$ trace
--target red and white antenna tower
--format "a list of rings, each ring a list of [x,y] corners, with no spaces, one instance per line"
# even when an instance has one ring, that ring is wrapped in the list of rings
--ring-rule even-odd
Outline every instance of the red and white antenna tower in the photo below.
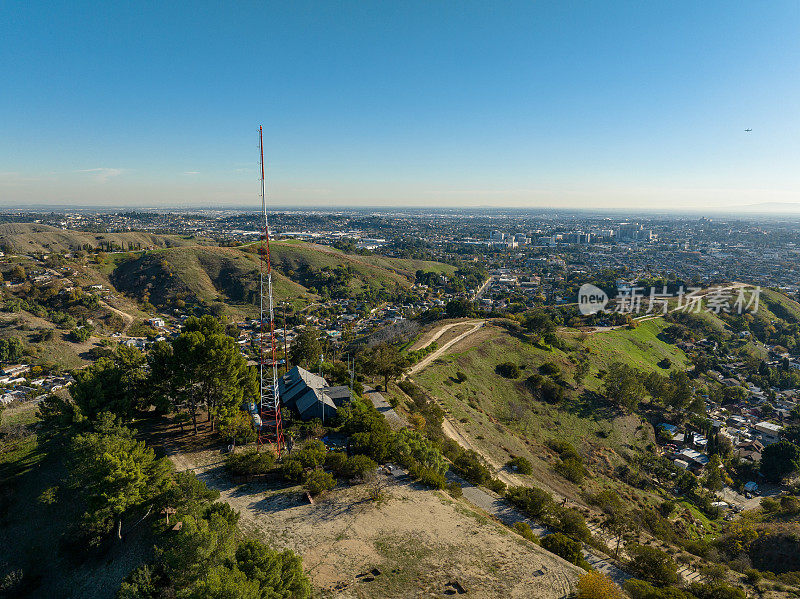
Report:
[[[265,174],[263,144],[263,131],[260,125],[259,130],[261,177],[261,201],[263,230],[260,237],[260,327],[259,350],[259,378],[260,398],[259,407],[260,425],[257,425],[257,444],[259,448],[266,444],[273,444],[279,458],[285,447],[282,428],[281,410],[278,381],[277,346],[276,346],[269,232],[265,193]],[[265,346],[265,322],[268,318],[269,349]],[[267,289],[266,293],[267,304],[265,308],[265,281]]]

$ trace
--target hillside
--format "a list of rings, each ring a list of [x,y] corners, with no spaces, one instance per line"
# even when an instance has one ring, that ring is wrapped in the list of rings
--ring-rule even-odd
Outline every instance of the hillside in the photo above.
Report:
[[[546,443],[556,438],[570,442],[585,456],[589,469],[600,477],[587,483],[591,487],[613,482],[614,468],[624,463],[653,440],[653,429],[638,416],[621,412],[611,407],[595,393],[602,387],[601,375],[613,362],[622,361],[643,371],[656,371],[664,374],[687,366],[687,357],[681,350],[658,337],[667,324],[656,318],[633,329],[620,329],[589,334],[562,331],[561,336],[565,343],[564,350],[524,342],[501,327],[490,324],[455,345],[443,356],[413,377],[415,383],[444,407],[457,431],[498,469],[513,456],[525,456],[535,465],[533,479],[561,495],[580,501],[580,488],[551,471],[556,455]],[[549,368],[559,370],[553,378],[563,381],[564,400],[552,404],[538,397],[530,382]],[[495,369],[503,362],[512,362],[520,367],[519,378],[504,378]],[[580,383],[575,381],[577,355],[585,356],[589,363],[588,372]],[[671,369],[661,368],[657,363],[665,358],[670,359]]]
[[[177,307],[194,303],[208,304],[219,301],[229,304],[243,306],[245,310],[256,305],[259,276],[259,263],[256,255],[245,253],[235,248],[207,247],[172,248],[146,253],[128,260],[120,259],[110,274],[109,280],[117,289],[140,299],[146,299],[158,308]],[[303,288],[277,273],[273,279],[276,299],[280,301],[288,299],[299,302],[310,301],[315,297]]]
[[[179,307],[185,304],[223,302],[246,312],[255,307],[258,295],[259,263],[256,244],[237,248],[195,246],[163,249],[128,258],[119,256],[109,276],[111,282],[117,289],[140,299],[147,299],[158,308]],[[410,290],[416,270],[422,268],[452,273],[453,267],[444,264],[381,258],[372,256],[351,255],[323,246],[294,241],[280,241],[271,244],[271,256],[274,269],[274,289],[277,302],[287,300],[298,306],[312,302],[320,296],[354,298],[372,301],[405,295]]]
[[[46,225],[31,223],[0,223],[0,246],[6,253],[25,254],[34,253],[65,252],[86,249],[102,248],[110,244],[112,248],[119,249],[143,250],[168,247],[196,245],[205,241],[191,236],[167,235],[158,235],[144,232],[94,233],[60,229]]]

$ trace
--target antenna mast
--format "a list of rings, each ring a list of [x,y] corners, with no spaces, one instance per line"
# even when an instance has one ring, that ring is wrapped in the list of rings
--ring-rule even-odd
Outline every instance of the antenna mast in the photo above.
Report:
[[[259,126],[261,180],[261,203],[263,232],[261,232],[259,252],[260,258],[260,326],[259,349],[259,380],[260,398],[259,407],[260,423],[257,427],[257,444],[259,448],[265,444],[274,444],[278,458],[285,448],[282,429],[281,410],[278,383],[278,369],[275,333],[274,310],[268,222],[265,193],[265,175],[262,126]],[[268,317],[269,348],[265,348],[265,321]],[[267,305],[265,308],[265,281],[267,289]]]

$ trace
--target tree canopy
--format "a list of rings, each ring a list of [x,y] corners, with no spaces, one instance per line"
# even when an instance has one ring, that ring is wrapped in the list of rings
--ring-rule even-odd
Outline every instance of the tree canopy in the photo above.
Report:
[[[105,526],[113,522],[116,526],[117,537],[121,538],[122,520],[130,509],[151,502],[165,489],[172,468],[166,458],[156,459],[153,450],[134,438],[132,431],[118,424],[110,413],[103,413],[96,422],[93,431],[78,435],[73,440],[71,458],[71,479],[85,499],[88,517],[93,523]]]
[[[197,433],[197,415],[200,408],[206,406],[213,427],[218,418],[227,421],[235,415],[246,398],[255,396],[257,392],[257,382],[254,370],[250,369],[233,339],[225,334],[221,322],[207,315],[199,319],[194,317],[187,319],[185,330],[169,344],[165,342],[156,342],[150,355],[151,377],[151,387],[157,395],[163,396],[155,402],[166,408],[164,399],[168,400],[168,405],[174,409],[187,411],[191,416],[195,433]]]
[[[765,447],[762,453],[760,469],[762,474],[771,482],[779,482],[784,477],[800,469],[800,446],[785,440],[780,442],[769,445]]]

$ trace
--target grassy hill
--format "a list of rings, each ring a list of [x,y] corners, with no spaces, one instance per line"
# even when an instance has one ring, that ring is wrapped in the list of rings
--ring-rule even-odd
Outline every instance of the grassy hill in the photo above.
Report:
[[[109,277],[110,281],[117,289],[140,299],[147,299],[154,305],[160,308],[196,303],[207,304],[218,301],[241,307],[246,311],[256,306],[259,278],[259,265],[257,255],[234,248],[208,247],[196,247],[170,248],[151,252],[129,259],[119,258]],[[315,296],[277,272],[273,278],[275,296],[278,301],[289,300],[300,303],[312,301]]]
[[[293,240],[284,240],[271,243],[272,262],[276,270],[296,280],[298,270],[305,266],[315,270],[332,269],[344,267],[352,269],[355,275],[348,284],[357,291],[367,288],[380,288],[389,289],[395,286],[410,288],[417,270],[435,271],[445,274],[452,274],[456,268],[449,265],[431,261],[398,259],[374,255],[366,255],[348,254],[330,247]],[[256,251],[254,246],[250,246],[247,250]]]
[[[258,245],[251,244],[237,248],[199,246],[167,248],[128,257],[117,255],[109,274],[110,282],[120,290],[141,299],[146,299],[159,308],[195,303],[207,304],[218,301],[231,305],[246,313],[256,307],[259,275]],[[271,257],[274,270],[274,289],[277,301],[289,300],[297,306],[315,301],[322,294],[338,297],[372,298],[406,292],[411,288],[415,271],[420,268],[452,273],[453,267],[438,263],[346,254],[328,247],[291,240],[271,243]]]
[[[619,329],[588,334],[565,330],[560,335],[565,343],[564,350],[524,342],[499,326],[488,326],[455,345],[450,352],[413,377],[414,382],[442,405],[470,442],[482,455],[491,456],[494,467],[501,466],[513,456],[524,456],[534,464],[533,480],[559,494],[579,500],[582,490],[551,470],[558,457],[546,444],[553,439],[567,440],[579,450],[593,474],[583,485],[589,489],[613,483],[615,467],[621,465],[653,441],[653,429],[637,415],[623,413],[609,405],[595,393],[603,386],[601,375],[613,362],[622,361],[645,372],[656,371],[666,375],[671,370],[688,367],[687,357],[681,350],[659,337],[666,324],[660,318],[645,322],[634,329]],[[566,399],[552,405],[538,398],[529,383],[530,376],[555,368],[560,372],[554,378],[562,381]],[[499,363],[512,362],[520,367],[520,377],[506,379],[495,371]],[[575,379],[577,355],[585,356],[589,363],[589,372],[580,384]],[[631,501],[645,501],[645,495],[629,488]],[[661,368],[658,363],[665,358],[670,359],[671,369]]]
[[[7,253],[23,254],[73,251],[86,248],[99,248],[111,243],[114,247],[128,249],[148,249],[194,245],[213,242],[191,236],[164,235],[141,232],[104,233],[94,233],[60,229],[50,226],[33,223],[0,223],[0,247],[4,247]]]

